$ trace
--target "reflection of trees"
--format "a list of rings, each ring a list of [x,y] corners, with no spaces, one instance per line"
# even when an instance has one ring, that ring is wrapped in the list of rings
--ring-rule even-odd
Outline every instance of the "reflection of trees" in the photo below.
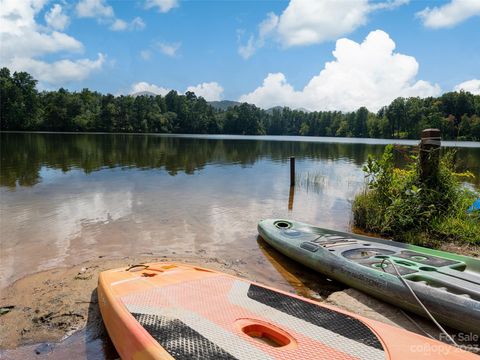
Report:
[[[73,168],[81,169],[87,173],[106,167],[134,167],[144,169],[164,168],[171,176],[181,172],[190,174],[210,163],[250,165],[263,158],[274,160],[285,160],[292,155],[300,159],[329,160],[344,159],[349,160],[358,165],[363,164],[369,154],[379,156],[383,151],[383,145],[273,141],[202,139],[120,134],[111,135],[105,134],[37,134],[2,133],[1,140],[0,186],[15,187],[16,183],[23,186],[31,186],[36,184],[40,177],[39,172],[42,166],[68,171]],[[469,169],[477,173],[480,166],[480,149],[460,149],[457,157],[460,169]],[[399,165],[403,162],[401,153],[398,158]]]

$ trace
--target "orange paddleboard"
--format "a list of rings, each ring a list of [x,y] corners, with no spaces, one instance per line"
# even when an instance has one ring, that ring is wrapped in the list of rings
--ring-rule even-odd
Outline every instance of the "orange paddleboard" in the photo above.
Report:
[[[213,359],[217,360],[292,359],[362,359],[366,360],[389,359],[436,359],[480,360],[477,356],[434,340],[332,307],[215,271],[187,265],[168,263],[151,263],[129,268],[122,268],[101,272],[99,279],[98,294],[101,313],[108,332],[122,359]]]

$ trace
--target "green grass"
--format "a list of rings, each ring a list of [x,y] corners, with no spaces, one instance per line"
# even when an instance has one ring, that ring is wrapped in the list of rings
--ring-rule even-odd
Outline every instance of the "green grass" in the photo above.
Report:
[[[427,182],[422,182],[419,177],[418,160],[414,158],[411,165],[405,170],[395,169],[393,162],[393,146],[387,146],[381,159],[370,158],[364,168],[367,180],[367,186],[364,192],[357,195],[352,205],[354,225],[366,231],[394,237],[397,240],[434,247],[438,247],[442,242],[466,243],[480,246],[480,213],[468,214],[466,210],[479,195],[461,185],[462,177],[473,177],[471,173],[457,174],[453,171],[453,155],[448,153],[441,159],[438,172]]]

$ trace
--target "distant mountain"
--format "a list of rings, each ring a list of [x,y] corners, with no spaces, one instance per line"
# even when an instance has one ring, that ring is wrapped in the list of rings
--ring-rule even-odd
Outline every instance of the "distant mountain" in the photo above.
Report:
[[[236,106],[243,104],[237,101],[225,100],[220,101],[209,101],[208,103],[214,108],[221,111],[225,111],[230,108]],[[140,96],[158,96],[154,93],[149,91],[142,91],[131,94],[131,96],[135,97]],[[265,110],[269,115],[273,114],[273,111],[276,110],[282,111],[282,110],[287,107],[283,106],[276,106]],[[308,113],[310,111],[304,108],[297,108],[296,111],[300,111]]]
[[[282,111],[284,108],[288,108],[289,107],[281,106],[277,106],[270,108],[265,111],[270,115],[273,114],[274,110]],[[310,110],[303,108],[299,107],[301,108],[292,109],[296,111],[301,111],[309,114]]]
[[[134,97],[141,96],[156,96],[158,95],[154,93],[149,91],[140,91],[142,92],[137,92],[130,95]]]
[[[282,111],[284,107],[282,106],[276,106],[265,110],[267,113],[271,115],[275,110]]]
[[[219,110],[225,111],[226,110],[231,107],[236,106],[241,104],[240,102],[227,100],[224,100],[220,101],[212,101],[208,102],[211,106]]]
[[[295,110],[300,111],[307,113],[311,112],[311,111],[305,108],[301,107],[300,108],[296,108]]]

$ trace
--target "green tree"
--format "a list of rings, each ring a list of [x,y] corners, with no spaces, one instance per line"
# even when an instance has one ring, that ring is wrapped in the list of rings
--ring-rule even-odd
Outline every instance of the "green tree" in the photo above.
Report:
[[[301,125],[300,129],[299,134],[300,135],[304,136],[309,135],[310,129],[309,125],[305,122],[304,121]]]
[[[29,74],[25,72],[15,72],[10,77],[10,71],[6,68],[0,69],[0,84],[1,116],[0,129],[5,130],[25,130],[36,127],[39,114],[38,93],[36,89],[37,81]]]
[[[250,104],[245,103],[222,110],[216,109],[203,98],[189,91],[182,95],[172,90],[165,96],[122,96],[105,95],[85,89],[79,92],[70,92],[62,88],[56,91],[37,92],[35,80],[26,72],[16,72],[12,74],[8,68],[1,68],[0,73],[0,130],[96,131],[123,132],[206,133],[290,135],[418,138],[421,129],[429,127],[441,128],[444,139],[479,140],[480,96],[463,91],[446,93],[439,97],[396,99],[375,114],[364,107],[352,112],[328,111],[309,112],[282,107],[264,110]]]
[[[394,100],[387,108],[385,114],[389,124],[390,128],[390,134],[392,138],[398,137],[399,133],[401,130],[402,126],[405,122],[406,118],[405,99],[400,97]]]

